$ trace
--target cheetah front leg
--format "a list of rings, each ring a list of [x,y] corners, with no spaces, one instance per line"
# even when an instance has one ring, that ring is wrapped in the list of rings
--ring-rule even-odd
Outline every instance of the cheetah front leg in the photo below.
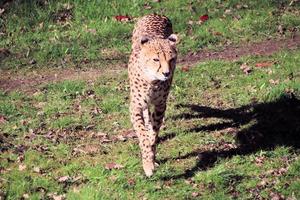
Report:
[[[152,136],[151,141],[154,143],[152,143],[154,151],[154,157],[156,153],[157,152],[155,152],[157,140],[158,138],[158,134],[163,121],[164,116],[166,108],[166,102],[161,103],[163,104],[156,105],[154,106],[154,110],[151,117],[152,129],[153,134],[151,134]]]
[[[149,114],[148,107],[134,107],[132,104],[131,109],[131,120],[135,131],[137,135],[139,140],[139,144],[141,151],[143,167],[145,174],[149,177],[153,175],[154,169],[154,156],[155,158],[153,146],[154,142],[155,141],[152,141],[153,136],[151,134],[154,132],[150,130],[147,128],[152,126],[151,125],[149,121]]]

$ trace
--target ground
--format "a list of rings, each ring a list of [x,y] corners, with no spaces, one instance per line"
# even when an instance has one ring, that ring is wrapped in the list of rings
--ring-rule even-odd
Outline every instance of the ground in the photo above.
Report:
[[[146,3],[137,1],[134,5],[129,1],[83,3],[79,1],[57,3],[43,0],[34,2],[35,10],[30,14],[36,18],[27,17],[26,11],[28,4],[23,2],[18,8],[16,1],[9,1],[1,6],[1,34],[7,36],[0,39],[1,48],[0,109],[0,171],[0,199],[192,199],[300,199],[300,144],[299,137],[300,90],[299,7],[298,1],[225,1],[205,1],[200,4],[196,1],[158,1]],[[147,179],[142,170],[137,139],[131,128],[128,109],[129,97],[126,64],[130,48],[130,33],[135,17],[153,11],[165,12],[172,20],[176,31],[181,38],[179,49],[180,55],[168,104],[165,123],[159,137],[158,154],[159,167],[153,177]],[[112,9],[99,9],[108,4]],[[38,46],[33,41],[42,41]],[[123,17],[127,21],[117,21]],[[108,41],[101,41],[102,36]],[[83,19],[86,26],[81,25]]]

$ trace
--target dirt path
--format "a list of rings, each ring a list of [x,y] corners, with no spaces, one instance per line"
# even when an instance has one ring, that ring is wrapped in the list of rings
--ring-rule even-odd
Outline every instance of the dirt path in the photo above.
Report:
[[[71,69],[52,69],[33,71],[25,73],[17,73],[10,71],[5,71],[1,72],[0,85],[0,90],[8,91],[19,90],[28,93],[32,93],[38,90],[38,86],[52,82],[56,82],[64,80],[89,80],[93,81],[103,74],[114,73],[124,70],[124,68],[117,68],[116,67],[107,69],[91,68],[83,70]],[[182,66],[187,65],[189,66],[201,61],[221,59],[224,60],[235,60],[247,55],[270,55],[283,49],[288,49],[292,50],[300,47],[300,35],[295,35],[294,37],[277,40],[267,40],[262,42],[242,45],[240,46],[226,46],[222,51],[201,50],[197,52],[188,54],[178,59],[178,65]],[[124,66],[125,63],[121,64]]]
[[[192,65],[198,62],[209,60],[236,60],[243,56],[250,55],[270,55],[284,49],[288,49],[292,50],[296,49],[300,47],[300,35],[295,35],[291,38],[287,38],[279,40],[268,40],[257,43],[247,44],[239,46],[226,46],[222,51],[217,51],[201,50],[197,52],[188,54],[178,60],[181,65]]]
[[[71,69],[54,69],[42,70],[30,72],[25,72],[21,74],[17,74],[13,72],[8,71],[1,73],[0,84],[0,89],[10,92],[8,91],[18,90],[26,93],[31,94],[38,91],[39,87],[43,85],[48,83],[57,82],[65,80],[79,80],[94,81],[102,75],[110,73],[117,73],[123,69],[106,69],[90,68],[85,70]]]

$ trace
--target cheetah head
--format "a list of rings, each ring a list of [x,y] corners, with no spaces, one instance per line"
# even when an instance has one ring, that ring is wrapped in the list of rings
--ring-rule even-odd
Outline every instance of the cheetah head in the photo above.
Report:
[[[146,36],[142,37],[140,42],[141,42],[140,66],[142,66],[142,70],[145,76],[151,81],[157,81],[155,80],[165,81],[171,78],[173,74],[175,68],[177,55],[176,46],[177,37],[175,34],[171,34],[168,38],[164,39],[158,38],[152,39]]]

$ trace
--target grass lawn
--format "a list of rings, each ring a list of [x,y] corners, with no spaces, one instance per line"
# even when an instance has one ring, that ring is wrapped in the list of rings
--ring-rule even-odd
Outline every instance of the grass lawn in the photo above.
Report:
[[[41,86],[40,91],[29,96],[19,92],[1,93],[0,110],[5,119],[1,124],[1,190],[8,199],[15,199],[27,194],[31,199],[52,198],[63,194],[69,199],[139,199],[143,197],[150,199],[182,199],[186,198],[223,199],[237,198],[242,199],[269,198],[273,195],[283,195],[292,199],[300,198],[299,125],[299,71],[296,66],[300,59],[300,50],[292,52],[280,52],[269,57],[246,57],[237,62],[211,61],[197,65],[187,72],[177,70],[171,94],[164,128],[161,132],[158,148],[158,161],[160,165],[152,178],[148,179],[144,176],[140,161],[137,140],[125,137],[130,128],[128,108],[128,87],[126,70],[117,74],[103,77],[91,84],[79,81],[69,81]],[[270,68],[253,68],[249,75],[245,75],[239,66],[245,62],[250,66],[263,60],[276,61]],[[106,169],[109,163],[123,165],[120,169]]]
[[[221,49],[224,45],[258,41],[283,35],[287,36],[299,29],[300,20],[299,3],[295,3],[289,6],[291,0],[271,0],[239,1],[235,0],[225,1],[218,0],[202,1],[187,1],[179,0],[158,2],[137,0],[133,1],[128,0],[118,1],[105,1],[95,0],[91,1],[75,0],[62,0],[58,1],[48,0],[13,0],[0,17],[0,47],[10,50],[10,56],[1,63],[1,69],[19,69],[29,65],[34,68],[38,68],[42,66],[55,67],[64,67],[69,66],[80,67],[85,63],[100,61],[102,66],[108,63],[113,63],[126,60],[130,52],[130,38],[135,19],[146,14],[155,12],[166,15],[172,20],[175,31],[181,40],[178,51],[183,54],[204,48]],[[116,21],[115,17],[120,15],[127,15],[133,19],[127,22]],[[200,25],[199,17],[206,14],[210,18]]]
[[[93,81],[69,80],[37,86],[37,92],[27,93],[20,91],[0,92],[0,199],[286,199],[293,200],[300,199],[300,70],[300,48],[291,51],[283,50],[269,56],[245,56],[234,61],[213,60],[200,63],[186,70],[177,69],[169,99],[165,122],[160,134],[157,159],[159,165],[153,177],[146,178],[142,169],[137,138],[132,135],[128,109],[129,87],[127,79],[127,69],[105,74]],[[99,68],[126,60],[130,50],[130,38],[133,22],[120,22],[113,20],[114,16],[127,14],[134,17],[155,11],[164,13],[172,19],[175,31],[180,35],[179,51],[182,55],[203,48],[217,49],[229,43],[238,44],[249,41],[258,41],[273,37],[289,37],[294,29],[299,29],[299,2],[289,6],[291,1],[221,1],[217,0],[203,1],[166,1],[146,3],[142,1],[17,1],[13,1],[1,16],[1,33],[0,46],[10,50],[10,55],[1,61],[1,69],[13,72],[24,69],[29,71],[41,67],[84,67],[88,63],[100,63]],[[204,14],[209,14],[209,20],[200,25],[195,22]],[[278,32],[278,25],[285,27],[285,34]],[[60,11],[71,17],[64,20]],[[258,63],[268,63],[267,67],[259,67]]]

